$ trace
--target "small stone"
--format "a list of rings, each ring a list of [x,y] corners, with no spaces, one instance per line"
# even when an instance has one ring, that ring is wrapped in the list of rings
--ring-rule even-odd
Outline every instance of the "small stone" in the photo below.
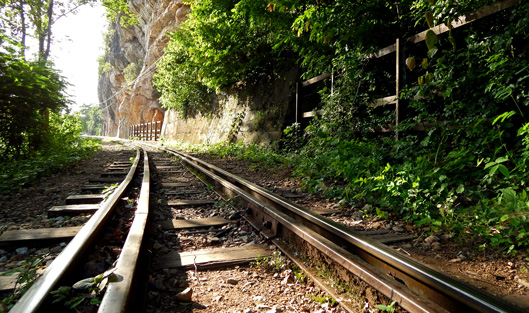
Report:
[[[228,218],[230,220],[236,220],[241,218],[241,216],[239,212],[234,212],[236,213],[232,213]]]
[[[360,212],[353,212],[351,216],[353,219],[358,220],[362,220],[364,216],[364,213]]]
[[[429,236],[424,240],[426,244],[430,245],[434,242],[438,242],[440,240],[439,237],[438,237],[434,235],[431,235]]]
[[[177,294],[176,295],[175,297],[177,301],[184,302],[191,302],[192,300],[192,296],[193,290],[190,286],[183,291]]]
[[[244,236],[248,234],[248,232],[246,231],[240,231],[239,234],[240,236]]]
[[[2,249],[0,249],[0,255],[6,255],[7,253],[7,251]]]
[[[223,300],[225,298],[221,295],[219,296],[217,296],[214,300],[215,302],[219,302]]]
[[[61,216],[59,216],[55,218],[52,220],[55,222],[61,222],[65,221],[65,217]]]
[[[254,302],[259,303],[263,303],[265,301],[265,297],[263,296],[256,296],[253,298]]]
[[[61,247],[64,247],[68,244],[66,242],[62,242],[58,245]]]
[[[22,248],[18,248],[15,250],[18,255],[25,255],[27,254],[29,250],[28,247],[20,247]]]
[[[233,285],[234,285],[238,284],[238,280],[231,278],[230,278],[226,280],[227,283]]]
[[[3,256],[1,257],[0,258],[0,263],[4,263],[7,262],[8,259],[7,256]]]
[[[441,250],[442,249],[441,244],[440,242],[433,242],[431,245],[432,250],[437,251]]]
[[[398,232],[404,232],[404,229],[403,228],[398,226],[394,226],[392,229],[393,231]]]

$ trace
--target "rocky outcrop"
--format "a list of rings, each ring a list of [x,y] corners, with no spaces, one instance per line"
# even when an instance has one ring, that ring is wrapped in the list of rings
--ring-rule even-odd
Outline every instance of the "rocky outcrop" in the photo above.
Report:
[[[139,24],[127,27],[120,26],[117,22],[113,22],[110,27],[107,51],[104,57],[104,72],[100,75],[98,92],[104,120],[104,133],[109,136],[128,137],[128,127],[135,124],[164,120],[164,110],[160,107],[157,94],[152,84],[152,75],[156,69],[155,62],[163,55],[163,50],[169,39],[168,32],[174,30],[185,18],[190,9],[179,0],[165,0],[161,1],[147,0],[134,0],[130,2],[131,13],[139,15]]]
[[[159,96],[152,83],[152,76],[156,69],[156,62],[163,54],[163,50],[169,40],[168,32],[177,28],[185,19],[190,10],[189,6],[183,4],[181,0],[172,1],[132,0],[130,4],[131,12],[140,16],[139,25],[124,27],[112,22],[107,43],[107,52],[104,57],[105,65],[99,81],[99,95],[104,121],[103,133],[108,136],[128,137],[129,126],[146,122],[163,121],[162,137],[196,143],[212,143],[224,141],[243,141],[249,143],[267,143],[280,138],[282,128],[288,119],[293,119],[295,82],[298,76],[297,70],[290,70],[251,86],[240,83],[212,97],[212,105],[215,109],[213,113],[199,114],[181,119],[176,111],[162,109],[157,99]]]

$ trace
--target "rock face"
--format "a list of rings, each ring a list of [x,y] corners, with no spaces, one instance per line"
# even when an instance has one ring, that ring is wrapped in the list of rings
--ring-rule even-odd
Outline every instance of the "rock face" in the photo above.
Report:
[[[131,12],[140,16],[138,25],[124,27],[115,22],[111,24],[108,37],[103,69],[99,79],[98,92],[104,120],[103,135],[128,138],[129,127],[136,124],[158,121],[163,121],[162,137],[181,140],[193,143],[213,143],[223,141],[240,141],[256,143],[268,142],[278,139],[287,116],[292,115],[295,84],[291,83],[297,79],[297,70],[288,71],[272,79],[264,80],[259,85],[249,86],[239,84],[222,93],[211,98],[215,112],[204,115],[199,114],[185,119],[179,118],[177,112],[161,108],[158,99],[159,95],[152,83],[152,76],[156,69],[156,62],[163,54],[163,50],[170,38],[167,33],[177,28],[183,22],[191,9],[180,0],[131,0],[130,4]]]

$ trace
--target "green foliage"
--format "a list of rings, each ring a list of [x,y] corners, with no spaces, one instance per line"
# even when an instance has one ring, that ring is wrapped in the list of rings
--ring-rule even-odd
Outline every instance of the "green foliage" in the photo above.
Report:
[[[107,19],[110,21],[117,20],[122,26],[126,27],[139,24],[138,20],[139,16],[134,14],[130,11],[129,1],[125,0],[103,0],[102,3],[106,8],[107,14]]]
[[[376,305],[377,308],[382,311],[390,313],[396,312],[395,311],[394,305],[398,302],[394,301],[389,305]]]
[[[78,138],[78,141],[74,142],[67,138],[67,142],[71,142],[71,146],[66,145],[56,146],[56,150],[27,159],[15,162],[0,163],[0,194],[19,191],[36,179],[55,172],[60,169],[78,162],[89,155],[94,151],[100,148],[100,144],[99,140],[91,139],[82,139]]]
[[[18,275],[15,287],[11,295],[1,300],[1,305],[9,310],[15,305],[19,298],[23,296],[24,294],[31,286],[37,278],[37,270],[42,267],[42,263],[45,257],[30,257],[22,262],[22,268],[15,268],[6,272],[2,273],[2,276]]]
[[[173,108],[185,115],[192,111],[207,111],[207,94],[242,80],[252,82],[276,73],[280,70],[293,64],[293,58],[282,43],[291,36],[289,29],[292,16],[267,9],[268,1],[238,0],[209,1],[191,1],[192,12],[187,16],[187,21],[172,34],[164,56],[158,66],[158,73],[154,78],[157,89],[162,93],[161,102],[166,108]]]
[[[103,121],[101,113],[101,109],[99,105],[86,105],[86,104],[81,107],[79,114],[79,119],[82,124],[83,134],[101,136],[102,132]]]
[[[61,76],[53,69],[40,63],[26,62],[20,53],[17,46],[0,33],[0,42],[4,51],[0,50],[0,125],[0,162],[23,159],[35,155],[39,152],[50,148],[53,144],[52,134],[53,130],[50,126],[50,114],[56,114],[68,104],[64,91],[66,84]]]
[[[123,71],[125,81],[127,85],[134,81],[140,72],[142,68],[142,63],[137,64],[133,62],[133,63],[128,64]]]

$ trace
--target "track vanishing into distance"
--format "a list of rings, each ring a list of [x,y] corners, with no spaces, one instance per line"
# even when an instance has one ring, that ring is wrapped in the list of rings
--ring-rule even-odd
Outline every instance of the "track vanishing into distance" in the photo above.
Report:
[[[11,247],[33,245],[43,246],[45,242],[73,238],[53,260],[10,312],[63,312],[66,299],[78,299],[81,303],[75,308],[82,312],[191,312],[177,309],[179,304],[197,302],[189,285],[174,280],[173,284],[180,292],[168,299],[163,287],[156,288],[158,280],[190,270],[199,281],[200,271],[218,268],[223,269],[241,266],[257,259],[273,255],[277,249],[290,258],[319,288],[339,302],[342,311],[362,312],[362,300],[348,300],[317,274],[314,266],[325,264],[329,270],[337,273],[352,291],[370,288],[385,300],[398,302],[398,311],[419,312],[521,312],[519,308],[420,264],[384,244],[385,240],[353,230],[270,192],[263,188],[198,159],[170,149],[127,141],[130,150],[109,166],[108,170],[85,187],[86,194],[68,197],[67,206],[51,208],[49,217],[79,214],[92,214],[83,226],[65,229],[59,234],[49,229],[4,232],[0,237],[0,244]],[[201,299],[214,298],[213,289],[211,295],[201,295]],[[114,181],[119,185],[108,188]],[[91,301],[96,295],[100,301]]]

